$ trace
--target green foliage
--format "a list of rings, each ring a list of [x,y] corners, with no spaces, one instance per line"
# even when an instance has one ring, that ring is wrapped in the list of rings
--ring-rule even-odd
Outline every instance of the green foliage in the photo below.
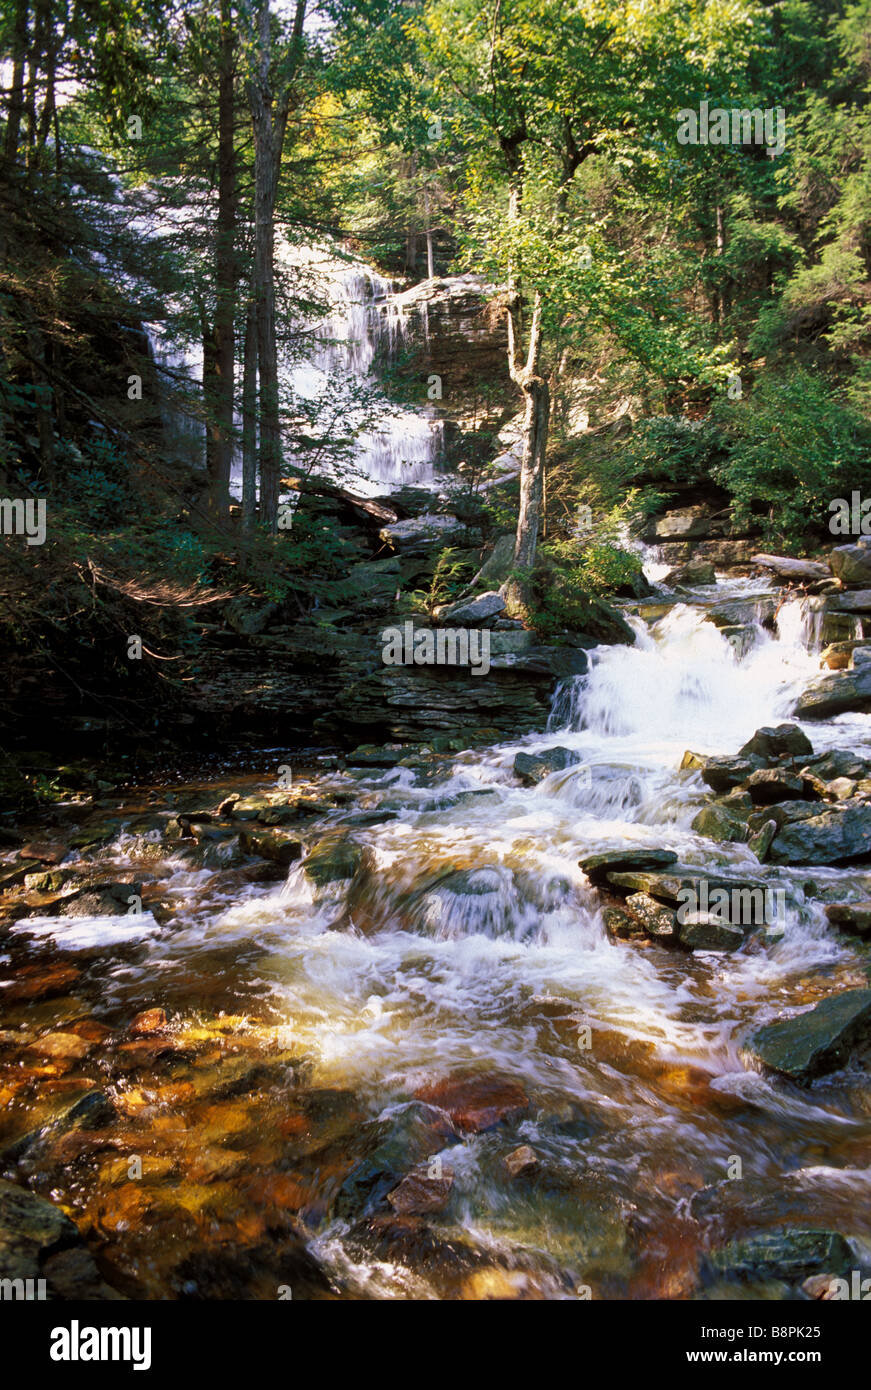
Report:
[[[447,547],[439,552],[430,585],[425,589],[412,590],[405,598],[405,603],[414,611],[424,611],[431,619],[437,607],[455,599],[473,576],[473,570],[467,555],[452,547]]]

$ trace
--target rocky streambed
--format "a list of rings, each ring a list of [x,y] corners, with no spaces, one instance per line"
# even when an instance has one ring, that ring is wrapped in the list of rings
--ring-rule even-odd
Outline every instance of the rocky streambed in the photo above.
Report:
[[[155,784],[107,786],[57,808],[53,819],[4,832],[0,955],[0,1275],[44,1279],[54,1298],[831,1298],[838,1278],[871,1273],[868,924],[871,919],[871,718],[859,698],[820,718],[801,711],[813,684],[861,670],[855,659],[820,673],[822,636],[809,604],[753,577],[712,585],[692,571],[624,613],[635,641],[589,651],[587,669],[561,682],[546,730],[467,748],[459,737],[363,746],[344,756],[265,751],[242,772],[214,765]],[[709,907],[715,890],[782,894],[776,921],[725,920]],[[681,893],[704,886],[706,908],[681,916]]]

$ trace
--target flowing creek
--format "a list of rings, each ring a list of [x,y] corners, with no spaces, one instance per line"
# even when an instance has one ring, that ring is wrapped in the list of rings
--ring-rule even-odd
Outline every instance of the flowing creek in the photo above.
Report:
[[[762,628],[742,659],[704,612],[712,591],[676,604],[650,625],[635,615],[636,646],[598,648],[590,673],[558,690],[548,731],[504,745],[449,755],[420,754],[391,769],[346,767],[327,757],[293,769],[293,790],[318,802],[301,835],[308,846],[350,819],[355,874],[314,883],[298,862],[276,883],[231,841],[168,844],[162,828],[175,813],[274,789],[284,750],[260,754],[257,774],[214,770],[192,782],[130,789],[99,813],[116,818],[110,840],[82,851],[105,879],[143,882],[141,916],[20,919],[0,941],[5,982],[0,993],[0,1147],[12,1147],[31,1186],[65,1205],[116,1286],[145,1297],[273,1297],[283,1282],[299,1297],[406,1298],[517,1297],[673,1298],[748,1296],[748,1289],[705,1272],[705,1252],[730,1239],[795,1222],[848,1232],[871,1248],[871,1091],[866,1074],[845,1069],[804,1090],[762,1076],[742,1054],[742,1039],[769,1019],[867,981],[868,947],[831,929],[816,893],[837,883],[842,898],[870,897],[871,877],[852,870],[760,867],[746,844],[714,844],[689,828],[706,792],[697,773],[678,770],[684,751],[731,754],[758,728],[789,716],[796,693],[819,666],[798,601],[781,607],[776,634]],[[788,890],[783,934],[756,933],[733,955],[611,939],[579,858],[625,844],[677,851],[684,864],[749,868]],[[413,1167],[454,1180],[440,1210],[395,1214],[386,1197]],[[871,749],[871,715],[801,725],[816,748]],[[582,762],[524,788],[511,771],[516,754],[558,745],[577,751]],[[97,1087],[116,1109],[110,1122],[58,1132],[51,1123],[58,1106]],[[46,1031],[79,1034],[84,1056],[46,1057],[27,1045]],[[170,1016],[167,1030],[128,1032],[134,1015],[160,1006]],[[719,583],[716,600],[764,595],[764,581]],[[25,997],[35,967],[59,982],[48,997]],[[504,1159],[526,1145],[538,1162],[512,1176]],[[775,1283],[751,1296],[783,1296]]]

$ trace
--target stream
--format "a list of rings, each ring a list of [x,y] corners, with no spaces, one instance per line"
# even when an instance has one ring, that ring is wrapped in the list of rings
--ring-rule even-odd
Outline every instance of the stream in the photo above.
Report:
[[[259,753],[256,769],[208,768],[197,778],[129,788],[70,820],[82,843],[67,862],[84,859],[103,879],[142,883],[140,914],[21,917],[0,938],[0,1143],[34,1189],[64,1205],[118,1289],[148,1298],[271,1297],[287,1282],[296,1298],[785,1298],[779,1282],[739,1283],[720,1273],[710,1253],[729,1241],[791,1223],[850,1232],[871,1254],[871,1094],[866,1073],[844,1069],[801,1089],[755,1071],[741,1049],[748,1032],[781,1015],[866,982],[868,947],[828,926],[819,891],[837,886],[840,899],[871,896],[871,876],[853,869],[761,867],[747,844],[716,844],[690,829],[707,793],[696,771],[679,770],[684,751],[731,755],[760,727],[788,719],[798,690],[820,667],[813,629],[798,599],[786,602],[741,658],[705,611],[728,597],[752,604],[769,594],[764,580],[732,579],[662,604],[625,606],[637,643],[596,649],[589,673],[558,688],[548,729],[510,744],[451,754],[416,753],[392,767],[360,767],[331,756],[293,761],[292,795],[309,799],[304,847],[346,831],[356,849],[347,869],[311,878],[302,859],[275,879],[229,838],[167,839],[173,815],[275,791],[287,750]],[[786,920],[729,955],[612,938],[580,858],[625,845],[676,851],[683,864],[751,870],[786,890]],[[871,750],[871,715],[802,724],[815,749]],[[513,774],[514,756],[560,745],[581,760],[527,788]],[[98,1091],[112,1114],[94,1126],[60,1124],[63,1106]],[[404,1205],[395,1190],[408,1173],[426,1173],[431,1190]],[[79,1036],[81,1049],[39,1052],[40,1035]],[[46,996],[25,996],[35,969],[58,981]]]

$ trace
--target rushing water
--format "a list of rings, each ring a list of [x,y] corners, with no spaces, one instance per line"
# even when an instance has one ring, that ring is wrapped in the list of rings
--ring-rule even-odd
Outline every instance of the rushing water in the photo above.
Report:
[[[584,1284],[598,1297],[740,1297],[740,1288],[698,1276],[704,1250],[720,1241],[788,1222],[871,1234],[868,1198],[871,1097],[863,1075],[843,1072],[803,1092],[752,1071],[740,1048],[747,1032],[789,1009],[865,982],[866,949],[833,932],[809,889],[838,885],[840,897],[869,896],[869,877],[854,870],[761,868],[746,844],[713,844],[689,828],[705,794],[697,773],[678,771],[683,752],[733,753],[759,726],[788,717],[797,691],[818,668],[799,603],[781,607],[776,634],[760,627],[742,660],[698,602],[678,603],[650,627],[635,617],[636,644],[597,650],[590,673],[557,692],[550,730],[512,743],[392,770],[308,770],[297,777],[313,795],[342,802],[319,818],[319,834],[362,809],[394,817],[351,831],[368,856],[356,878],[315,888],[298,864],[279,885],[254,882],[220,854],[166,853],[158,831],[141,829],[148,796],[130,798],[118,836],[95,856],[108,867],[150,879],[169,914],[160,926],[153,918],[20,922],[15,938],[35,950],[51,938],[68,959],[85,960],[90,1011],[113,1028],[142,1008],[162,1004],[177,1016],[180,1043],[244,1047],[262,1038],[306,1059],[306,1088],[334,1099],[326,1119],[300,1109],[285,1087],[203,1107],[194,1070],[163,1079],[112,1074],[129,1127],[119,1152],[147,1142],[165,1163],[121,1221],[117,1186],[106,1197],[107,1165],[82,1172],[46,1155],[34,1176],[102,1235],[105,1257],[155,1296],[180,1290],[172,1259],[209,1241],[240,1242],[272,1201],[301,1213],[313,1252],[347,1297],[483,1297],[491,1290],[548,1298],[576,1297]],[[597,898],[577,863],[584,854],[628,844],[675,850],[686,864],[739,866],[786,885],[788,906],[783,934],[756,934],[737,954],[689,953],[608,938]],[[404,1135],[406,1170],[418,1161],[454,1178],[447,1206],[429,1218],[408,1218],[400,1234],[386,1227],[377,1165],[391,1166],[371,1137]],[[438,1129],[430,1088],[460,1076],[520,1087],[527,1103],[501,1125],[474,1134]],[[524,789],[511,772],[515,754],[558,744],[577,751],[582,762]],[[871,716],[803,725],[815,747],[871,748]],[[539,1159],[532,1174],[509,1177],[503,1160],[523,1144]],[[755,586],[741,580],[720,586],[716,597],[749,597]],[[241,791],[275,786],[267,767]],[[201,1156],[221,1150],[220,1181]],[[155,1250],[157,1211],[167,1240]]]

